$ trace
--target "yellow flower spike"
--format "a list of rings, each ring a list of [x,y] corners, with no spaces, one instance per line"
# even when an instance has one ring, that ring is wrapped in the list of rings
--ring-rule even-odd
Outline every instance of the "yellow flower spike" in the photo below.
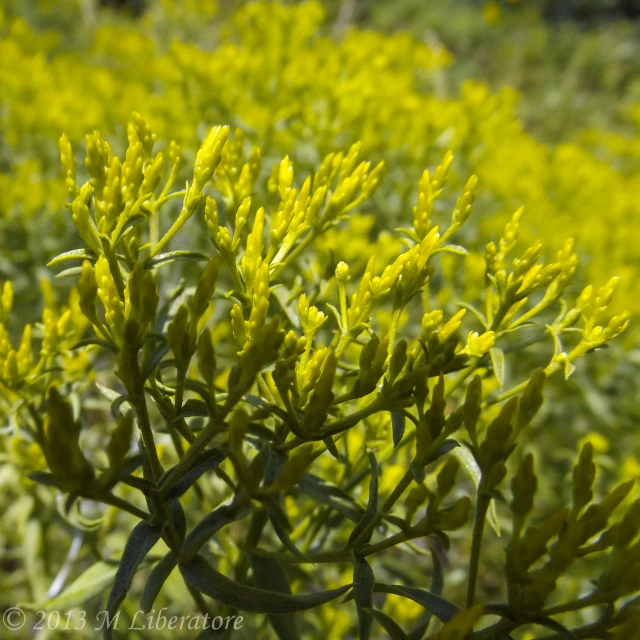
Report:
[[[29,373],[33,365],[32,342],[32,330],[31,325],[27,324],[24,328],[20,345],[16,355],[18,371],[21,377],[26,377]]]
[[[495,343],[495,333],[491,330],[480,335],[476,332],[469,332],[466,345],[462,351],[471,357],[481,357],[490,351],[493,347]]]
[[[116,286],[111,275],[109,263],[104,256],[100,256],[95,266],[95,276],[98,296],[102,302],[105,312],[105,319],[108,325],[117,337],[122,338],[124,334],[125,315],[124,310],[124,305],[119,297]]]
[[[287,154],[280,163],[278,169],[278,190],[280,197],[283,201],[287,200],[289,196],[289,192],[292,187],[294,174],[293,171],[293,166],[288,155]]]
[[[43,309],[42,322],[44,329],[44,335],[41,347],[41,354],[45,357],[53,355],[57,350],[59,343],[59,337],[61,332],[59,331],[54,311],[50,308]]]
[[[204,213],[205,217],[205,221],[211,237],[215,245],[218,231],[218,206],[216,200],[208,195],[205,202],[205,209]]]
[[[197,193],[201,193],[206,183],[210,180],[222,157],[222,151],[229,135],[229,126],[217,126],[212,128],[207,137],[202,144],[196,156],[194,171],[194,188]]]
[[[462,195],[458,199],[452,217],[452,225],[457,229],[467,220],[470,214],[471,206],[475,198],[475,193],[477,188],[478,180],[477,176],[472,175],[468,180],[464,187]]]
[[[164,159],[160,151],[144,170],[143,175],[143,180],[140,189],[140,196],[144,197],[148,195],[153,195],[159,183],[162,176],[162,171],[164,163]]]
[[[363,201],[371,198],[374,194],[380,185],[384,176],[386,169],[385,161],[380,161],[364,178],[362,186],[362,197]]]
[[[510,221],[506,224],[503,236],[499,242],[499,261],[502,261],[507,254],[514,248],[519,235],[520,222],[524,212],[524,208],[520,207],[513,215]]]
[[[239,305],[234,304],[231,311],[231,324],[233,336],[241,351],[248,342],[247,324],[244,318],[242,310]]]
[[[102,198],[102,191],[106,183],[106,169],[109,165],[112,154],[108,143],[104,140],[99,132],[96,131],[92,134],[88,134],[85,139],[86,145],[85,167],[91,179],[92,186],[98,197]]]
[[[425,169],[419,182],[418,191],[418,200],[413,209],[413,225],[417,235],[421,240],[428,232],[431,225],[431,217],[433,202],[431,187],[431,180],[429,171]]]
[[[71,199],[75,198],[79,189],[76,183],[76,163],[71,144],[66,134],[63,134],[59,141],[60,157],[65,177],[65,184],[68,194]]]
[[[241,270],[248,292],[252,291],[254,281],[259,263],[262,261],[262,256],[264,241],[264,229],[265,213],[264,208],[260,207],[256,213],[251,231],[247,238],[246,249],[245,253],[241,260]]]
[[[139,195],[140,188],[144,178],[144,148],[142,144],[138,139],[131,140],[125,156],[125,160],[122,166],[122,192],[125,202],[132,203],[136,201]]]
[[[630,313],[626,311],[621,314],[613,317],[609,322],[603,334],[605,341],[611,340],[619,335],[628,328],[630,320]]]
[[[13,304],[14,296],[12,282],[7,280],[3,285],[0,297],[0,310],[2,323],[8,320]]]
[[[428,312],[423,315],[421,323],[421,338],[423,342],[427,342],[432,333],[438,329],[442,323],[444,314],[442,310],[433,310],[435,311]]]
[[[252,201],[251,197],[247,196],[242,201],[236,213],[235,220],[233,240],[233,250],[237,249],[240,243],[242,233],[250,214]]]
[[[440,330],[438,334],[440,342],[442,343],[446,341],[453,335],[457,332],[461,325],[463,319],[466,313],[466,309],[460,309],[450,320],[445,323]]]
[[[8,353],[4,361],[3,368],[3,377],[5,384],[10,387],[17,387],[20,380],[20,373],[18,363],[18,358],[16,353],[12,348]]]
[[[361,280],[356,290],[351,297],[349,308],[347,315],[348,323],[348,329],[361,321],[363,315],[366,314],[368,306],[371,300],[371,295],[370,291],[375,267],[375,256],[371,256]]]
[[[82,264],[82,270],[78,284],[79,302],[80,308],[89,321],[94,324],[98,324],[96,309],[96,302],[98,291],[98,286],[95,273],[93,266],[89,260],[84,260]]]
[[[620,282],[620,276],[614,276],[599,290],[595,300],[596,306],[600,309],[604,309],[609,305],[619,286]]]
[[[173,173],[177,173],[178,170],[183,163],[182,151],[178,143],[172,140],[169,146],[169,160],[171,168]]]
[[[110,165],[107,170],[105,186],[102,193],[102,199],[95,201],[96,223],[101,233],[107,233],[111,231],[117,220],[121,211],[123,205],[122,186],[122,167],[119,159],[114,157]]]
[[[147,158],[151,157],[154,145],[157,137],[155,133],[153,133],[143,117],[138,112],[133,112],[131,117],[136,131],[137,138],[143,146],[144,152]]]
[[[94,192],[90,183],[86,183],[79,191],[71,206],[73,221],[77,228],[79,234],[94,252],[99,255],[102,247],[98,232],[90,213],[88,205]]]
[[[442,161],[435,170],[432,181],[432,196],[435,200],[441,193],[448,179],[449,172],[454,158],[453,151],[449,150],[445,154]]]

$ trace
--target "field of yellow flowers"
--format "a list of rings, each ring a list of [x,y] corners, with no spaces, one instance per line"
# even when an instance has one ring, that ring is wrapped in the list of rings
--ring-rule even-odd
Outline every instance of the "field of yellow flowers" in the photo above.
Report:
[[[0,5],[0,416],[0,637],[164,637],[498,639],[638,637],[640,576],[640,441],[637,436],[640,363],[636,286],[640,262],[640,28],[613,1],[577,17],[545,1],[461,1],[456,13],[445,2],[169,0],[101,3],[88,0],[1,0]]]

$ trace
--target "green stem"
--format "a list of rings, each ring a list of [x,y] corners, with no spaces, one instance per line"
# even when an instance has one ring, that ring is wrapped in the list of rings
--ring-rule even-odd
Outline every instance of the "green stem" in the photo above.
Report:
[[[143,520],[149,520],[150,514],[136,507],[125,500],[110,493],[106,494],[100,494],[95,496],[87,495],[86,497],[91,500],[99,501],[103,503],[125,511]]]
[[[280,264],[271,275],[271,279],[276,279],[286,267],[296,260],[302,254],[315,238],[317,234],[315,227],[297,246]]]
[[[353,546],[356,547],[367,539],[374,530],[377,525],[381,522],[402,495],[411,484],[414,476],[409,468],[405,473],[398,484],[379,510],[376,514],[371,522],[361,533],[354,542]]]
[[[481,481],[478,493],[474,524],[472,537],[472,541],[467,588],[466,608],[472,607],[475,601],[475,595],[483,533],[485,524],[486,516],[490,503],[490,498],[484,494]]]
[[[132,356],[130,360],[132,369],[131,373],[133,388],[133,395],[132,400],[134,404],[143,442],[149,458],[153,480],[157,482],[164,471],[160,462],[155,445],[155,441],[149,418],[144,389],[144,384],[140,370],[136,351]]]

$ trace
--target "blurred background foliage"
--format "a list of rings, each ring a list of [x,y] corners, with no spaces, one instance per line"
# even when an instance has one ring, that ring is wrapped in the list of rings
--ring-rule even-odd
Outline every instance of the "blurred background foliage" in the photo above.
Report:
[[[328,262],[344,259],[360,272],[370,253],[393,255],[397,249],[386,232],[409,222],[422,170],[435,168],[449,148],[455,155],[448,193],[457,194],[470,173],[480,178],[473,222],[465,231],[464,245],[475,249],[466,261],[441,260],[448,286],[433,282],[442,307],[482,281],[484,246],[497,237],[517,207],[525,205],[522,245],[541,235],[550,253],[557,251],[567,236],[575,237],[586,280],[600,286],[612,275],[623,276],[616,304],[637,314],[640,305],[636,293],[640,254],[640,1],[636,0],[428,0],[355,0],[290,3],[188,0],[1,0],[0,5],[0,282],[12,280],[16,291],[15,314],[29,321],[38,316],[41,296],[33,282],[53,279],[44,265],[57,253],[78,246],[69,212],[64,208],[65,188],[59,165],[58,138],[65,131],[78,154],[86,134],[99,128],[119,152],[126,147],[126,124],[132,111],[143,113],[160,140],[176,139],[185,150],[187,167],[210,124],[227,123],[244,131],[247,142],[263,148],[265,173],[288,152],[302,168],[314,167],[325,154],[361,139],[367,157],[387,162],[387,175],[369,210],[329,236]],[[634,323],[619,344],[585,364],[564,384],[549,385],[548,399],[530,445],[545,461],[545,472],[560,482],[569,472],[577,440],[590,439],[611,480],[640,476],[640,442],[637,437],[640,352]],[[54,513],[50,498],[16,480],[15,470],[30,454],[4,446],[0,483],[7,499],[40,500]],[[350,243],[350,224],[369,231],[370,244]],[[2,529],[2,547],[24,532],[24,523]],[[543,362],[554,349],[551,344],[531,351],[530,359]],[[66,298],[67,282],[63,278],[44,288]],[[441,212],[451,210],[454,195],[437,202]],[[8,525],[21,511],[5,511]],[[206,242],[204,232],[189,245]]]

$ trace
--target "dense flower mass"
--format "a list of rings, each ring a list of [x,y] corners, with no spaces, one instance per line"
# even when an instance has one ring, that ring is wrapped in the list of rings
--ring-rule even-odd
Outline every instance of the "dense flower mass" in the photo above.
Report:
[[[83,13],[72,3],[55,20],[85,27],[62,39],[46,0],[33,0],[30,11],[11,1],[0,14],[0,222],[4,238],[0,299],[0,486],[4,491],[0,549],[9,561],[0,604],[30,611],[103,612],[129,619],[139,609],[243,617],[246,638],[440,638],[634,637],[640,588],[640,505],[634,485],[640,468],[630,443],[634,380],[612,389],[612,352],[625,372],[638,335],[631,324],[639,201],[638,144],[618,133],[591,130],[555,146],[540,142],[517,120],[517,92],[467,80],[452,97],[442,87],[453,56],[440,44],[353,27],[330,29],[322,3],[251,2],[229,11],[211,0],[161,1],[136,21],[109,13]],[[618,443],[598,426],[609,423],[622,434]],[[495,3],[488,3],[486,22],[498,20]]]

